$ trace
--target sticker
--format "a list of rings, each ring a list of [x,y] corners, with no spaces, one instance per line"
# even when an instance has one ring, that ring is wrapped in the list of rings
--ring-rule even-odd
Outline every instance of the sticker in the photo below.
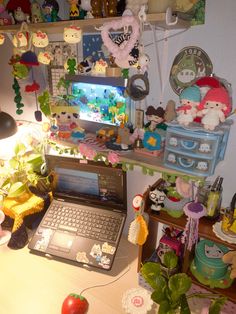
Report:
[[[111,260],[105,255],[103,256],[102,256],[100,261],[99,264],[101,266],[105,269],[109,269],[110,268],[110,264]]]
[[[116,249],[116,248],[110,245],[106,242],[102,245],[102,252],[105,253],[113,255],[115,253]]]
[[[89,260],[86,255],[86,252],[78,252],[76,256],[76,260],[79,262],[84,263],[88,263],[89,261]]]
[[[47,248],[49,244],[50,238],[52,234],[53,231],[50,229],[43,229],[39,228],[37,232],[37,235],[40,235],[41,237],[35,244],[34,249],[39,250],[37,251],[42,251],[42,252],[46,251]]]
[[[90,254],[94,259],[95,257],[96,261],[100,262],[101,261],[102,253],[101,246],[98,244],[94,244],[91,250]]]
[[[196,79],[205,76],[210,76],[213,71],[213,66],[211,61],[209,57],[204,50],[198,47],[194,46],[190,46],[184,48],[178,53],[173,62],[170,73],[169,81],[172,88],[175,93],[179,95],[185,87],[191,86]]]

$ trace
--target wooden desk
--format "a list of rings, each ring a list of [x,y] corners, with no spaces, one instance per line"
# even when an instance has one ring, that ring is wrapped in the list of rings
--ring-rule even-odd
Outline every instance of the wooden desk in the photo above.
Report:
[[[126,290],[133,288],[138,287],[137,260],[138,252],[138,248],[127,241],[126,238],[122,238],[111,272],[90,270],[35,255],[29,252],[28,248],[17,250],[10,249],[5,245],[0,247],[0,306],[0,313],[15,314],[60,314],[63,300],[70,293],[79,293],[84,289],[91,286],[108,283],[118,277],[130,267],[129,271],[124,276],[114,283],[103,287],[95,288],[85,291],[83,295],[86,297],[89,303],[89,309],[88,314],[119,314],[123,313],[121,302],[123,294]]]

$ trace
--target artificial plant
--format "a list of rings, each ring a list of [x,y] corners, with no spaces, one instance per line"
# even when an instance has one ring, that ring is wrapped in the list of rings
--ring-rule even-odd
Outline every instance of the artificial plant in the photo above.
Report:
[[[190,309],[188,303],[188,299],[195,297],[203,298],[207,298],[211,299],[211,303],[208,314],[220,314],[220,310],[222,306],[226,301],[226,297],[221,297],[217,294],[205,293],[207,294],[201,293],[197,294],[197,293],[190,294],[188,293],[191,287],[192,282],[190,277],[186,273],[181,273],[171,274],[171,270],[175,269],[178,263],[178,258],[174,252],[170,251],[165,253],[164,258],[164,264],[166,268],[165,272],[163,271],[160,263],[154,262],[146,262],[141,268],[141,274],[145,280],[151,287],[153,291],[151,295],[152,300],[159,305],[158,314],[174,314],[178,313],[183,314],[191,314]]]

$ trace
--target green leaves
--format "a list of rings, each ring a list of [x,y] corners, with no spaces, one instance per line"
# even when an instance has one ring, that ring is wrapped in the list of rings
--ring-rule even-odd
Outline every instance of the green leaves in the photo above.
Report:
[[[225,297],[220,297],[218,298],[213,300],[210,306],[209,310],[209,314],[219,314],[221,313],[221,309],[223,305],[224,305],[227,300],[227,298]]]
[[[164,254],[164,264],[169,270],[173,269],[177,266],[178,262],[178,258],[174,252],[173,251],[169,251]]]
[[[48,91],[46,91],[48,90],[44,91],[42,95],[38,96],[38,101],[40,105],[40,109],[46,117],[51,115],[50,103],[49,99],[50,101],[50,96]]]

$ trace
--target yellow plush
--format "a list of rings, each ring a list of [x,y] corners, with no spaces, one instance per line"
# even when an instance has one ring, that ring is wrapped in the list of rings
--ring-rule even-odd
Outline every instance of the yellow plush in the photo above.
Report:
[[[226,263],[231,264],[231,269],[230,278],[236,278],[236,251],[229,251],[229,252],[225,254],[222,258],[222,260]]]

